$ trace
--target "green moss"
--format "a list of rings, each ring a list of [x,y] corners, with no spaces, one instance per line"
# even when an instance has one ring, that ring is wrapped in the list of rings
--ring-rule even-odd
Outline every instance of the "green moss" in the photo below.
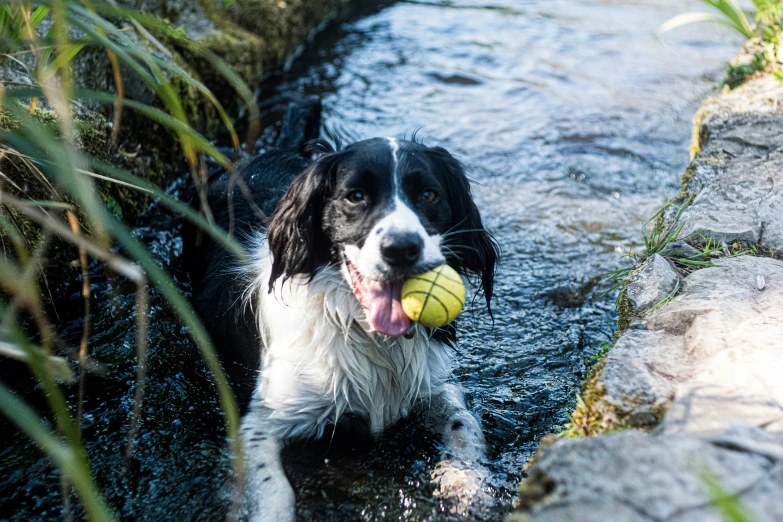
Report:
[[[265,56],[265,42],[256,35],[243,31],[231,22],[221,18],[217,25],[218,29],[199,42],[203,46],[221,58],[249,85],[253,85],[263,75]],[[197,68],[206,84],[215,92],[221,94],[230,88],[222,75],[211,67],[204,61],[196,61]],[[190,56],[186,51],[182,53]]]
[[[691,162],[683,174],[681,180],[680,191],[680,195],[683,196],[688,195],[688,185],[694,174],[697,166],[694,162]]]
[[[638,314],[630,302],[627,296],[627,290],[632,280],[638,273],[641,270],[642,264],[638,264],[631,272],[624,282],[620,289],[616,300],[617,326],[614,337],[616,341],[627,329],[629,325],[639,318]]]
[[[727,71],[727,75],[723,83],[732,90],[742,85],[751,77],[757,73],[765,70],[770,64],[764,52],[754,52],[752,61],[748,63],[737,64],[729,63]]]
[[[555,484],[550,478],[540,473],[535,478],[528,479],[521,482],[519,488],[519,496],[516,502],[516,507],[518,511],[509,516],[505,522],[518,521],[527,521],[531,520],[523,512],[529,511],[537,504],[541,503],[554,490]]]

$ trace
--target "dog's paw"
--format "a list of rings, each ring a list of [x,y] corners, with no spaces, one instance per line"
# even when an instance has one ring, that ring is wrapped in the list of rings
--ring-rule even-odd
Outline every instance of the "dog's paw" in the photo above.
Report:
[[[494,498],[489,492],[486,484],[489,474],[487,470],[479,464],[458,460],[444,460],[437,464],[431,474],[432,483],[436,486],[434,495],[443,502],[445,509],[451,513],[466,515],[485,509],[496,502]]]
[[[261,478],[254,486],[246,490],[243,504],[244,518],[248,522],[295,522],[295,495],[286,478],[273,475]]]

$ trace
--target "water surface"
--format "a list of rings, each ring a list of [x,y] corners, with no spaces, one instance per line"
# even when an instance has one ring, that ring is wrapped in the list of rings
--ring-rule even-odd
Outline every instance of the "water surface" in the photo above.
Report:
[[[288,102],[313,93],[323,97],[327,130],[343,137],[397,136],[419,129],[427,143],[446,146],[470,168],[479,209],[504,250],[496,285],[494,325],[478,302],[461,317],[457,375],[467,392],[470,408],[482,420],[489,446],[490,490],[499,504],[483,518],[498,519],[511,503],[525,464],[542,436],[566,422],[588,359],[613,332],[613,304],[598,276],[617,267],[624,252],[639,248],[640,226],[677,188],[686,163],[692,113],[715,88],[740,42],[715,28],[688,29],[657,42],[653,30],[670,16],[700,5],[698,1],[523,0],[457,1],[365,3],[353,18],[320,34],[286,72],[267,79],[260,90],[266,128],[260,144],[269,145]],[[209,375],[183,330],[156,294],[152,293],[150,360],[143,415],[134,460],[123,460],[135,375],[134,288],[94,267],[95,316],[90,348],[108,375],[88,377],[84,436],[98,477],[111,502],[127,520],[222,520],[230,475],[221,426],[222,418]],[[287,455],[302,520],[442,519],[448,506],[432,499],[429,477],[439,454],[437,443],[413,420],[395,428],[374,447],[325,454],[317,447]],[[6,442],[0,450],[0,519],[50,520],[62,516],[57,474],[30,443],[1,423]],[[153,207],[138,232],[187,290],[180,271],[179,221]],[[58,306],[65,341],[76,346],[81,325],[80,298],[76,291]],[[27,398],[43,407],[37,390],[27,390]],[[27,389],[22,375],[10,377],[20,389]]]

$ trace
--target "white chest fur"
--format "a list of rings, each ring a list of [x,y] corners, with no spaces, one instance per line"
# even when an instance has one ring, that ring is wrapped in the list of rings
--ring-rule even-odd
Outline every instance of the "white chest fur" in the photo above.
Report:
[[[415,402],[440,392],[451,373],[451,350],[443,344],[429,338],[423,328],[416,326],[412,338],[391,339],[371,334],[363,310],[338,266],[321,269],[310,282],[295,278],[282,285],[278,282],[273,293],[268,293],[266,284],[271,262],[264,242],[260,241],[254,261],[261,270],[255,277],[260,326],[265,350],[258,383],[261,401],[271,410],[270,420],[281,437],[322,437],[328,425],[334,425],[343,414],[352,413],[366,419],[374,434],[406,416]]]

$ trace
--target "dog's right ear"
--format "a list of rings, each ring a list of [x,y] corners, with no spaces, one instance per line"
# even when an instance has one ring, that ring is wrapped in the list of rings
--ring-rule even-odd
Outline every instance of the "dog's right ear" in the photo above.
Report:
[[[282,276],[284,281],[296,275],[313,276],[317,268],[330,260],[332,247],[330,240],[323,231],[322,222],[325,202],[331,193],[337,166],[344,156],[344,151],[322,156],[296,177],[278,205],[267,228],[267,238],[270,252],[273,257],[268,292],[272,292],[276,280]]]

